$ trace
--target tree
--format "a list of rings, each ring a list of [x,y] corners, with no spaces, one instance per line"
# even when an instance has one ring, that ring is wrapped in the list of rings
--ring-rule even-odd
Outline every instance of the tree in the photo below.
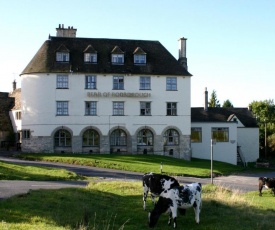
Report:
[[[271,148],[270,149],[266,149],[271,152],[275,152],[273,146],[272,148],[274,142],[274,138],[273,134],[275,134],[275,108],[274,101],[272,100],[266,100],[262,101],[254,101],[248,105],[251,107],[252,111],[256,118],[259,126],[260,135],[259,140],[260,138],[260,150],[262,155],[265,155],[263,154],[266,150],[265,149],[265,141],[267,141],[267,147]],[[265,134],[267,138],[267,140],[265,140],[265,139]]]
[[[234,107],[233,104],[230,102],[231,101],[227,99],[226,102],[225,100],[222,107],[225,108],[233,108]]]
[[[212,94],[211,92],[211,97],[209,103],[208,101],[208,106],[211,107],[220,107],[219,100],[217,100],[217,95],[215,90],[213,90]]]

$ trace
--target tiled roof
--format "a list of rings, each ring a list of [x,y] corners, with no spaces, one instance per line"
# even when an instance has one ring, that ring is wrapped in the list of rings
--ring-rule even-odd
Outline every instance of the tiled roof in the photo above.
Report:
[[[12,126],[11,121],[9,115],[9,111],[13,108],[15,103],[15,99],[11,97],[10,98],[8,93],[0,92],[0,131],[10,131],[12,130]]]
[[[11,97],[15,99],[15,100],[14,103],[15,101],[13,108],[12,106],[12,110],[21,110],[21,88],[17,88],[19,89],[16,89],[8,95],[10,96],[8,97]]]
[[[205,109],[201,107],[193,107],[195,108],[191,108],[191,122],[227,122],[234,115],[240,120],[245,127],[258,127],[257,122],[251,111],[250,111],[246,108],[231,108],[213,107],[209,107],[207,111],[205,111]]]
[[[85,38],[52,37],[51,37],[50,39],[44,42],[44,43],[21,74],[59,72],[68,73],[71,71],[79,73],[126,74],[171,75],[180,76],[192,76],[167,50],[159,41],[137,40],[115,39]],[[90,44],[97,52],[98,58],[97,56],[98,64],[84,63],[84,56],[83,52]],[[112,65],[111,60],[111,53],[115,46],[119,47],[124,54],[124,64],[120,65]],[[138,65],[134,64],[133,52],[139,47],[146,53],[146,59],[147,63],[143,65]],[[56,52],[59,48],[68,49],[70,53],[70,61],[66,63],[56,62]]]

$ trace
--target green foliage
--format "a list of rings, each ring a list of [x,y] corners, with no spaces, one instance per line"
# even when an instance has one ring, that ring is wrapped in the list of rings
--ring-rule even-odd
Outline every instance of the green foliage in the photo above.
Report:
[[[0,202],[0,229],[13,229],[30,230],[34,229],[47,230],[117,230],[148,230],[148,211],[153,209],[153,204],[149,198],[147,202],[147,211],[143,211],[142,192],[142,186],[140,181],[136,182],[116,181],[91,182],[86,188],[82,188],[51,190],[33,190],[29,194],[17,196]],[[266,189],[263,193],[263,197],[259,197],[257,192],[242,194],[230,191],[224,188],[213,185],[204,185],[202,193],[202,209],[200,217],[201,222],[199,225],[195,223],[194,217],[194,213],[192,209],[187,210],[186,215],[178,215],[177,221],[179,230],[184,229],[200,230],[217,229],[229,230],[234,229],[242,230],[259,229],[274,229],[273,219],[275,214],[274,208],[275,204],[275,198]],[[170,229],[172,226],[167,226],[168,214],[162,214],[154,230]]]
[[[213,90],[211,94],[211,97],[208,103],[208,106],[211,107],[220,107],[220,104],[218,98],[217,100],[217,95],[215,90]]]
[[[225,100],[222,107],[225,108],[230,108],[234,107],[230,100],[227,99],[226,102]]]
[[[275,152],[275,133],[273,134],[269,136],[268,136],[267,140],[268,146],[272,152]]]
[[[260,131],[260,147],[262,151],[263,152],[265,144],[265,128],[266,130],[267,137],[275,133],[275,108],[274,101],[272,100],[265,100],[263,101],[254,101],[249,105],[251,108],[253,113],[257,119]],[[268,146],[272,145],[272,139],[273,138],[269,139],[271,141],[268,145]]]

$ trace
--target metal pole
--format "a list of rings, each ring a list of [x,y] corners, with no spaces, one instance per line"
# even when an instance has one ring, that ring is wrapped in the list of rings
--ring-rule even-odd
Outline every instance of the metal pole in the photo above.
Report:
[[[213,184],[213,139],[211,139],[211,184]]]
[[[266,119],[264,119],[265,123],[265,158],[267,158],[267,130],[266,123]]]

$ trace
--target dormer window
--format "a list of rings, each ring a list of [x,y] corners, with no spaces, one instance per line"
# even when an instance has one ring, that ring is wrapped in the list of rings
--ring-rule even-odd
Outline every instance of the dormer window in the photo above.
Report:
[[[112,50],[111,54],[111,58],[112,64],[124,64],[124,53],[118,46],[114,46],[116,47]]]
[[[97,63],[97,52],[93,47],[92,45],[88,45],[88,47],[83,51],[84,53],[84,62],[87,63]]]
[[[56,61],[59,62],[69,62],[69,53],[67,52],[56,52]]]
[[[58,49],[56,51],[56,61],[59,62],[69,62],[70,58],[70,54],[68,49],[63,45],[64,44],[60,45]]]
[[[137,47],[133,53],[134,55],[134,64],[146,64],[146,53],[139,47]]]
[[[84,53],[84,62],[87,63],[97,63],[97,54],[95,53]]]

